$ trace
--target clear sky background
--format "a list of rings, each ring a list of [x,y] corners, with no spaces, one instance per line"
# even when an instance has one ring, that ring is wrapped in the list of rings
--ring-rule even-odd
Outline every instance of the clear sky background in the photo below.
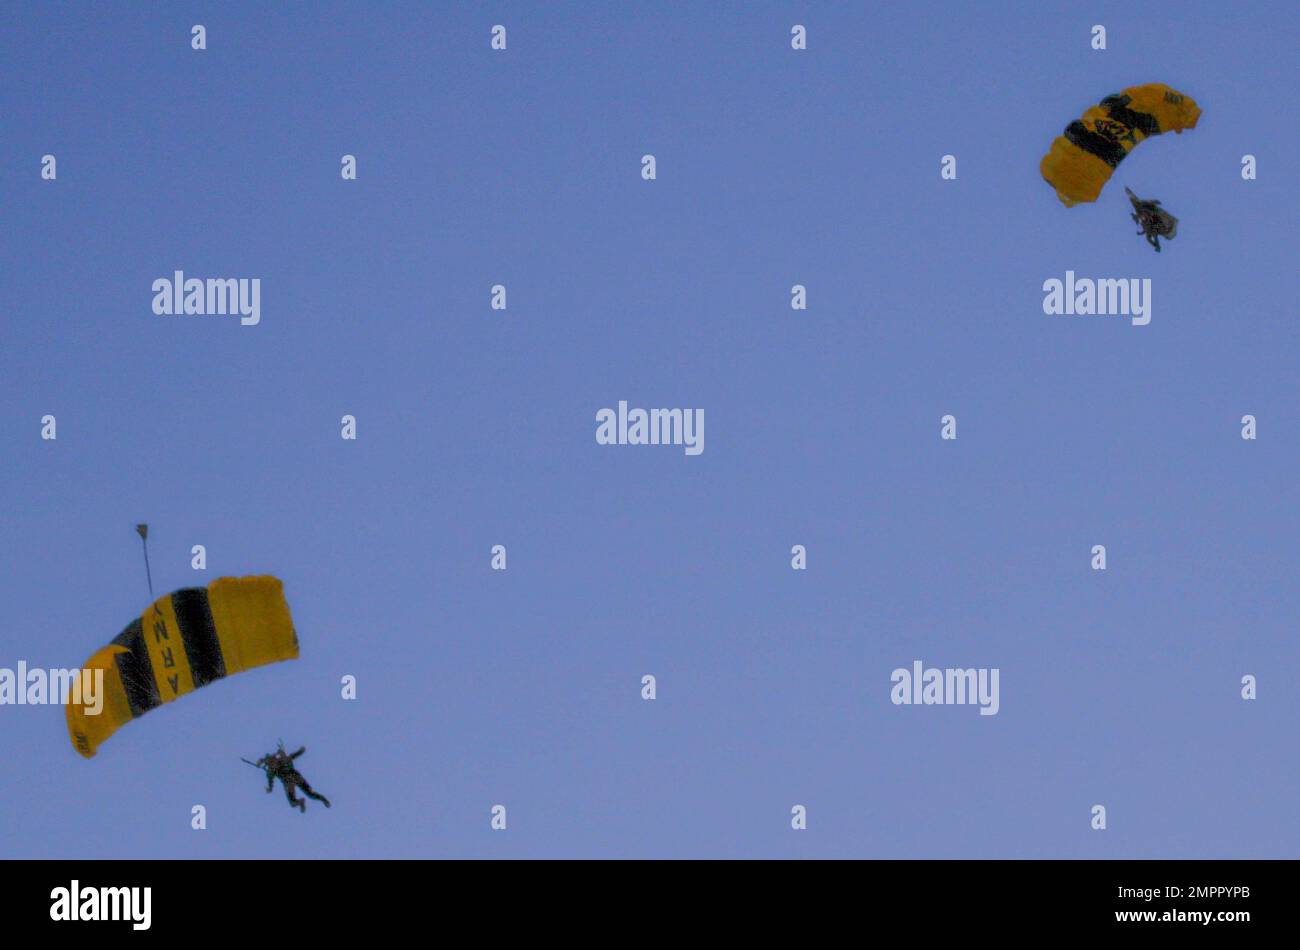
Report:
[[[0,489],[0,666],[76,667],[149,604],[135,522],[148,521],[157,592],[250,573],[281,576],[302,643],[301,659],[232,677],[126,726],[88,762],[73,752],[61,707],[0,707],[0,855],[11,857],[1298,857],[1296,747],[1300,415],[1296,297],[1296,4],[1015,3],[343,4],[11,4],[0,41]],[[1094,204],[1064,209],[1037,167],[1063,126],[1108,92],[1156,80],[1193,96],[1205,111],[1196,130],[1142,143]],[[919,658],[928,665],[1001,668],[1001,711],[891,705],[890,672]],[[262,321],[153,315],[151,283],[178,268],[191,276],[262,278]],[[705,451],[596,445],[595,411],[618,403],[705,409]],[[1152,278],[1153,321],[1043,315],[1043,281],[1078,275]],[[245,764],[280,739],[307,746],[301,770],[335,805],[298,815]],[[1155,255],[1130,222],[1124,184],[1180,216],[1179,237]],[[488,49],[492,24],[508,26],[508,52]],[[489,570],[491,545],[508,546],[509,571]],[[488,309],[494,283],[508,285],[509,311]],[[508,806],[509,831],[489,830],[489,808]],[[341,155],[358,156],[359,181],[340,180]],[[940,156],[957,155],[959,180],[940,180]],[[790,50],[792,24],[808,26],[810,49]],[[808,806],[809,830],[790,830],[791,805]],[[1089,569],[1091,545],[1108,546],[1107,572]],[[208,571],[190,570],[191,545],[207,545]],[[58,156],[58,182],[39,178],[43,154]],[[1240,699],[1243,674],[1259,676],[1259,700]],[[789,309],[794,283],[808,286],[809,310]],[[43,414],[58,416],[58,441],[39,439]],[[191,24],[207,26],[208,50],[190,50]],[[640,179],[642,154],[658,157],[658,181]],[[1108,50],[1089,49],[1092,24],[1107,26]],[[808,547],[808,571],[790,570],[792,545]],[[358,440],[339,438],[342,414],[357,416]],[[958,417],[958,441],[938,437],[945,413]],[[1239,438],[1245,413],[1259,418],[1258,441]],[[343,675],[358,677],[358,700],[339,699]],[[639,698],[645,673],[658,676],[658,700]],[[1108,806],[1109,830],[1089,828],[1096,803]],[[1259,180],[1240,178],[1245,153],[1258,156]],[[208,830],[190,830],[192,805],[207,807]]]

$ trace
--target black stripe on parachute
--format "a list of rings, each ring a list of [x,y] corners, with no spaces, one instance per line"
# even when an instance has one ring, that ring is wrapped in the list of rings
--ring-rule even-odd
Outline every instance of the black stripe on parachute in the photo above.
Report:
[[[154,676],[147,645],[144,639],[142,621],[138,618],[111,642],[126,648],[128,652],[116,654],[115,660],[126,695],[132,716],[138,717],[161,704],[160,694]]]
[[[1142,132],[1144,136],[1149,137],[1162,134],[1157,120],[1154,116],[1128,108],[1131,98],[1122,94],[1113,94],[1101,100],[1100,105],[1107,109],[1110,118],[1125,125],[1131,129]]]
[[[1090,130],[1079,120],[1075,120],[1066,127],[1063,135],[1070,143],[1102,160],[1112,167],[1116,167],[1127,153],[1119,142]]]
[[[172,593],[172,603],[196,689],[226,675],[226,668],[210,607],[207,590],[203,588],[187,588]]]

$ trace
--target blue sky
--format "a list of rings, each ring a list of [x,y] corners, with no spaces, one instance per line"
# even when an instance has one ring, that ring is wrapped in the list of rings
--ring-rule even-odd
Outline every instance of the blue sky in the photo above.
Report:
[[[0,256],[3,260],[0,455],[0,666],[75,667],[149,603],[134,523],[147,520],[158,592],[256,572],[281,576],[302,642],[302,659],[233,677],[126,726],[89,762],[71,750],[61,707],[0,707],[0,855],[15,857],[1296,857],[1297,606],[1298,333],[1295,322],[1295,4],[971,4],[615,4],[31,4],[9,10],[0,44]],[[1065,209],[1038,175],[1038,161],[1065,124],[1106,93],[1156,80],[1195,97],[1204,111],[1197,129],[1141,144],[1094,205]],[[262,322],[153,315],[151,282],[173,272],[262,279]],[[889,673],[913,662],[1001,669],[1001,709],[892,706]],[[595,412],[619,402],[705,409],[706,451],[595,444]],[[1078,275],[1152,279],[1153,321],[1044,315],[1043,280]],[[336,805],[298,815],[241,763],[280,738],[308,747],[302,770]],[[1180,216],[1179,236],[1158,256],[1133,231],[1123,185]],[[492,24],[508,26],[508,52],[487,48]],[[509,570],[488,569],[492,544],[508,546]],[[808,806],[808,831],[790,831],[791,805]],[[788,48],[793,23],[808,26],[809,50]],[[1108,571],[1088,569],[1093,544],[1108,546]],[[358,156],[359,180],[340,180],[341,155]],[[487,307],[495,283],[508,286],[508,312]],[[957,416],[959,439],[940,441],[939,417]],[[958,180],[940,181],[941,155],[957,155]],[[509,808],[508,831],[488,829],[495,803]],[[208,50],[189,49],[191,24],[207,26]],[[808,547],[808,571],[790,570],[791,545]],[[789,309],[794,283],[808,286],[808,311]],[[39,439],[43,414],[57,415],[58,441]],[[191,545],[208,548],[208,571],[190,570]],[[1107,26],[1108,50],[1089,49],[1092,24]],[[1259,180],[1241,180],[1242,155],[1258,156]],[[357,416],[357,441],[339,439],[342,414]],[[342,675],[358,677],[357,701],[339,699]],[[40,180],[43,154],[57,156],[58,181]],[[1246,673],[1261,681],[1256,702],[1238,696]],[[1245,413],[1260,420],[1256,442],[1238,436]],[[192,805],[208,808],[208,830],[190,830]],[[1095,803],[1108,807],[1108,830],[1089,829]],[[639,177],[644,153],[658,157],[658,180]],[[639,698],[645,673],[659,678],[656,701]]]

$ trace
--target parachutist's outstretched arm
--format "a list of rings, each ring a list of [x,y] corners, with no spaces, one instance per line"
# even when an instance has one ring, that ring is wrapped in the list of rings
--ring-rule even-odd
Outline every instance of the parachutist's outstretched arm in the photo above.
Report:
[[[301,747],[300,749],[290,755],[290,759],[296,759],[305,752],[305,747]]]

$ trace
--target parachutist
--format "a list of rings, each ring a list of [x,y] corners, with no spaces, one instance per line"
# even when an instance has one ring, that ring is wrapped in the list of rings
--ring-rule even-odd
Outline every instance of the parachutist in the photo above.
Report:
[[[1144,234],[1158,253],[1162,250],[1157,239],[1161,236],[1172,240],[1176,235],[1178,219],[1160,207],[1161,202],[1157,200],[1143,200],[1138,198],[1127,186],[1125,190],[1134,208],[1131,218],[1142,227],[1138,234]]]
[[[269,794],[273,789],[275,778],[280,778],[291,807],[298,807],[301,813],[305,813],[305,800],[297,798],[294,793],[296,788],[301,788],[307,797],[323,802],[326,807],[331,807],[328,798],[315,792],[294,765],[294,761],[305,752],[305,746],[291,754],[286,752],[281,743],[275,752],[263,757],[253,764],[263,769],[267,776],[267,786],[265,791]]]

